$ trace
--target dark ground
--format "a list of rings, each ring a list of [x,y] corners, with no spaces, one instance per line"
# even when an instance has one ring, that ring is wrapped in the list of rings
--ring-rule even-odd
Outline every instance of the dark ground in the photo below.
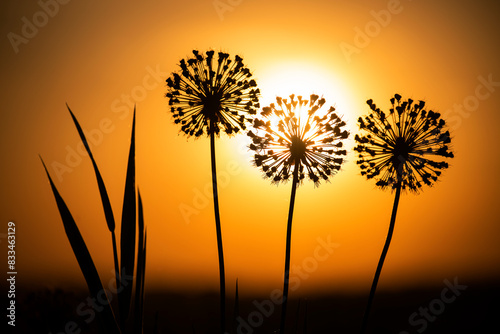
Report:
[[[392,292],[377,292],[372,310],[368,333],[394,333],[399,334],[430,333],[500,333],[500,282],[493,283],[467,284],[467,288],[455,295],[450,291],[444,291],[444,297],[449,303],[443,301],[442,294],[445,284],[431,288]],[[29,292],[17,297],[16,330],[12,333],[50,333],[55,334],[68,333],[97,333],[98,321],[85,322],[90,316],[77,311],[80,304],[85,302],[87,296],[83,290],[79,292],[47,289]],[[218,294],[210,294],[190,296],[166,292],[153,292],[147,290],[145,298],[145,334],[154,333],[215,333],[218,325]],[[287,333],[358,333],[366,301],[368,295],[352,295],[330,294],[321,296],[311,296],[299,301],[291,296],[288,311]],[[274,304],[266,298],[240,298],[239,309],[240,318],[237,323],[241,333],[271,333],[279,327],[280,306]],[[234,312],[234,300],[228,302],[228,324],[232,321]],[[76,328],[64,329],[70,320],[77,323]],[[231,333],[239,333],[229,326]],[[426,315],[424,308],[430,309]],[[413,322],[408,321],[413,314]],[[154,331],[157,324],[158,332]]]

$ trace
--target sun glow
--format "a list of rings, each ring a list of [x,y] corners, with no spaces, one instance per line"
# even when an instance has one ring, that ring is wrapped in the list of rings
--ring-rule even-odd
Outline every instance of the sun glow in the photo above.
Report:
[[[352,109],[351,104],[352,98],[347,88],[330,68],[322,68],[316,65],[295,61],[291,61],[273,65],[265,69],[256,79],[262,95],[260,105],[263,107],[275,102],[277,96],[288,99],[291,94],[300,95],[306,99],[312,94],[315,94],[326,99],[325,107],[334,106],[337,112],[348,124],[352,120],[345,117],[350,118]]]
[[[356,126],[356,119],[353,104],[354,99],[348,87],[333,70],[330,66],[322,67],[316,64],[296,60],[269,64],[262,66],[260,71],[255,71],[254,75],[261,93],[259,114],[263,107],[267,107],[272,103],[276,104],[276,97],[280,97],[284,99],[290,100],[290,95],[300,96],[305,100],[309,100],[311,94],[315,94],[326,100],[325,105],[317,112],[320,116],[333,105],[335,112],[347,123],[347,127],[352,133]],[[237,139],[239,147],[248,147],[250,142],[246,136],[237,136]],[[307,120],[307,108],[300,108],[305,110],[305,115],[300,115],[300,119]],[[251,158],[251,153],[247,152],[244,159],[245,161]],[[278,119],[274,120],[271,117],[271,122],[277,124]]]

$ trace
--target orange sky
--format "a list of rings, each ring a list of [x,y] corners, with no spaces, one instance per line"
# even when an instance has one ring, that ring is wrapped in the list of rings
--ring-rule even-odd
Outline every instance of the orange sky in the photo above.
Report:
[[[131,104],[137,103],[137,180],[143,197],[148,236],[147,285],[178,289],[218,289],[217,247],[211,198],[202,194],[210,182],[209,139],[192,140],[180,135],[168,111],[164,80],[193,49],[205,50],[211,48],[241,55],[261,88],[263,105],[292,88],[325,96],[329,105],[335,105],[352,132],[347,147],[352,149],[357,117],[369,112],[365,101],[371,97],[379,107],[388,109],[389,98],[395,93],[426,101],[429,108],[447,115],[452,132],[455,157],[435,187],[426,189],[421,195],[404,194],[401,199],[394,236],[379,284],[380,288],[435,284],[456,276],[471,281],[498,277],[500,258],[500,210],[498,204],[499,173],[498,132],[500,97],[499,4],[487,0],[480,6],[469,1],[307,1],[243,1],[218,12],[211,1],[144,1],[68,2],[20,44],[9,40],[8,33],[23,34],[23,17],[32,22],[42,8],[36,3],[2,2],[1,45],[2,91],[0,189],[0,233],[6,233],[8,220],[17,222],[18,281],[43,286],[84,284],[61,223],[57,208],[39,158],[41,154],[74,216],[96,262],[104,282],[112,277],[111,239],[104,219],[89,158],[67,157],[80,141],[64,104],[68,103],[84,128],[94,135],[93,151],[111,197],[116,217],[120,215],[131,125]],[[313,268],[295,293],[304,294],[320,290],[368,290],[386,235],[394,196],[361,177],[352,152],[340,173],[316,189],[309,182],[298,188],[292,235],[292,263],[303,268],[311,264],[320,239],[335,243],[336,249]],[[272,186],[250,162],[244,137],[223,137],[216,142],[219,174],[227,176],[219,189],[228,289],[238,276],[242,293],[270,291],[281,287],[290,184]],[[71,171],[57,176],[53,163],[65,164]],[[186,220],[179,209],[189,206],[197,211]]]

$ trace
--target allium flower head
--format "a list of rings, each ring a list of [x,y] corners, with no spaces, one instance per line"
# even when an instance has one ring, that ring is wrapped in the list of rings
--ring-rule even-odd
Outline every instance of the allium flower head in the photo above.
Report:
[[[335,108],[331,107],[320,115],[320,110],[325,103],[325,99],[312,94],[309,100],[303,100],[301,96],[290,95],[290,101],[277,97],[277,106],[273,103],[261,111],[262,120],[255,117],[254,122],[255,133],[249,130],[248,134],[252,141],[249,148],[256,152],[254,156],[254,162],[256,166],[260,167],[267,177],[271,179],[273,183],[286,182],[296,169],[299,181],[303,180],[306,174],[317,186],[323,180],[327,180],[339,170],[347,151],[342,149],[343,145],[342,140],[348,138],[348,131],[341,129],[347,124],[334,112]],[[272,124],[275,119],[277,124]]]
[[[441,170],[448,168],[448,163],[443,161],[437,161],[439,157],[453,158],[453,154],[449,147],[451,140],[449,131],[445,131],[445,121],[440,118],[440,114],[431,110],[424,110],[425,102],[421,100],[417,103],[410,99],[403,101],[398,93],[390,101],[392,105],[387,115],[377,107],[370,98],[367,102],[372,112],[367,116],[358,118],[359,128],[368,134],[354,136],[358,144],[355,149],[359,154],[358,164],[360,165],[361,173],[369,179],[375,178],[378,186],[384,189],[390,187],[395,190],[399,182],[402,188],[417,192],[425,184],[431,186],[441,174]]]
[[[204,55],[195,50],[193,52],[194,57],[180,60],[181,72],[172,74],[166,81],[168,89],[166,95],[169,99],[169,103],[175,122],[181,124],[181,131],[190,136],[198,137],[204,134],[210,135],[213,131],[217,136],[221,130],[230,135],[237,132],[241,129],[245,130],[245,122],[251,122],[250,115],[256,114],[255,108],[259,108],[258,98],[260,93],[249,69],[244,66],[242,57],[236,56],[233,61],[227,53],[219,52],[216,56],[214,51],[207,51]]]

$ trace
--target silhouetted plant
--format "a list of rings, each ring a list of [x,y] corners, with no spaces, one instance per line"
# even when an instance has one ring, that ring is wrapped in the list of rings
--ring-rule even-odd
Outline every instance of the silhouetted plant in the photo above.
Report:
[[[135,108],[132,126],[132,135],[127,166],[121,227],[121,238],[120,242],[121,258],[119,263],[117,253],[116,241],[114,232],[115,228],[115,221],[106,188],[83,131],[76,118],[68,106],[70,114],[93,165],[99,189],[108,228],[112,234],[113,256],[115,263],[115,274],[119,314],[119,321],[117,321],[102,284],[93,260],[75,221],[69,209],[57,189],[42,159],[42,162],[50,183],[63,223],[66,234],[85,279],[91,295],[94,300],[106,300],[101,304],[102,309],[99,313],[107,333],[119,333],[123,332],[141,334],[143,326],[143,307],[146,249],[146,230],[144,225],[142,201],[141,196],[135,185]],[[135,297],[131,298],[134,287],[135,278]],[[134,317],[128,317],[132,307]],[[137,247],[136,244],[136,231],[139,233]],[[138,214],[136,216],[136,205],[138,205]],[[138,204],[135,197],[138,196]],[[137,264],[134,263],[137,256]]]
[[[285,265],[282,310],[280,328],[280,332],[284,334],[288,294],[291,240],[292,221],[296,191],[298,186],[306,176],[318,186],[322,180],[326,181],[340,169],[346,151],[342,149],[343,145],[342,141],[348,137],[348,132],[342,129],[346,124],[335,112],[335,108],[331,107],[321,115],[319,111],[325,103],[325,99],[313,94],[309,100],[303,100],[301,96],[291,95],[289,100],[276,97],[277,106],[273,103],[263,109],[261,113],[263,120],[256,118],[254,122],[255,133],[249,130],[248,135],[252,140],[249,148],[256,152],[254,156],[254,162],[274,184],[288,181],[292,175],[292,187],[287,227]],[[278,124],[272,124],[275,119]]]
[[[190,136],[200,137],[205,134],[210,137],[212,180],[219,263],[220,287],[221,332],[225,332],[225,279],[223,250],[218,198],[215,151],[215,136],[219,135],[221,130],[230,135],[246,129],[246,123],[252,120],[251,116],[256,114],[255,108],[259,108],[258,98],[260,93],[250,71],[243,63],[243,59],[237,55],[233,61],[227,53],[219,52],[214,60],[215,51],[208,51],[204,54],[194,50],[193,57],[180,60],[181,72],[172,74],[166,81],[168,89],[166,95],[169,99],[169,103],[176,124],[181,124],[181,131]]]
[[[441,170],[448,168],[448,163],[443,161],[435,161],[439,157],[453,158],[453,154],[449,147],[451,140],[449,131],[445,131],[445,121],[440,118],[440,114],[431,110],[424,110],[425,102],[420,100],[417,104],[411,98],[404,102],[399,94],[390,99],[392,106],[387,114],[377,108],[371,99],[366,102],[372,111],[369,115],[358,119],[359,127],[364,133],[354,137],[358,144],[354,149],[360,154],[357,163],[361,169],[361,174],[370,179],[377,180],[376,185],[383,189],[391,189],[396,191],[388,234],[375,274],[363,320],[361,333],[365,332],[370,311],[380,274],[392,237],[401,190],[408,190],[417,194],[425,184],[431,186],[441,174]]]
[[[233,314],[232,323],[232,329],[233,333],[237,333],[238,329],[238,318],[240,317],[239,302],[239,296],[238,281],[238,277],[236,280],[235,294],[235,298]]]

